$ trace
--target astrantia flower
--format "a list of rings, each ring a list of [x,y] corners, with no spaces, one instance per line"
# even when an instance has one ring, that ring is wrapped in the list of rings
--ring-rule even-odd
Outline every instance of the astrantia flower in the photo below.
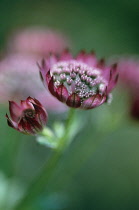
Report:
[[[119,80],[120,78],[121,83],[126,86],[126,88],[133,93],[135,93],[135,91],[138,95],[139,87],[139,60],[132,58],[120,58],[120,60],[118,62]]]
[[[69,41],[67,37],[65,35],[58,31],[52,29],[40,27],[30,27],[28,28],[22,29],[17,31],[16,30],[12,37],[11,35],[10,37],[7,48],[9,48],[7,50],[14,53],[30,54],[32,55],[34,54],[43,57],[47,56],[50,52],[59,54],[60,53],[66,48],[70,46]]]
[[[22,101],[21,101],[20,105],[19,105],[13,101],[10,101],[9,104],[9,109],[11,117],[11,119],[9,118],[7,114],[6,114],[8,125],[13,128],[17,130],[22,133],[27,134],[34,135],[39,132],[42,131],[43,127],[46,125],[47,119],[47,113],[46,111],[39,101],[30,97],[29,96],[26,100]]]
[[[116,65],[109,67],[105,66],[104,61],[97,61],[96,57],[93,53],[87,54],[83,51],[78,54],[75,59],[68,51],[65,51],[60,58],[56,55],[52,55],[45,61],[43,60],[41,65],[39,65],[41,76],[45,85],[47,86],[52,95],[62,102],[66,104],[70,107],[85,109],[91,109],[96,107],[102,104],[108,100],[110,91],[116,86],[118,75],[117,76]]]
[[[130,108],[130,112],[131,116],[137,119],[139,119],[139,60],[134,58],[132,58],[126,57],[128,58],[122,58],[118,61],[118,65],[119,77],[121,86],[124,86],[124,90],[127,91],[128,91],[130,99],[131,106]]]

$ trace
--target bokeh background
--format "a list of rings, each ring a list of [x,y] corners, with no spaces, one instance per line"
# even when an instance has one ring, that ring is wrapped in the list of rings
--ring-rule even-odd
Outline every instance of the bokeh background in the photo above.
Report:
[[[78,115],[84,119],[82,128],[64,155],[46,189],[28,209],[32,210],[44,209],[51,210],[101,210],[105,209],[110,210],[139,210],[139,122],[131,118],[128,113],[130,103],[128,95],[125,90],[118,85],[113,95],[113,100],[110,106],[104,105],[96,109],[89,111],[78,111]],[[11,33],[15,30],[23,27],[38,26],[46,27],[58,30],[68,36],[72,43],[71,50],[75,55],[80,49],[95,50],[98,57],[110,58],[116,55],[139,55],[139,0],[134,0],[130,1],[126,0],[104,0],[50,0],[43,1],[39,0],[0,0],[0,51],[1,57],[5,49],[6,43]],[[51,150],[40,145],[36,142],[34,137],[25,136],[8,127],[5,118],[5,113],[8,112],[8,101],[6,105],[0,105],[0,209],[5,210],[9,209],[8,205],[12,208],[14,201],[18,199],[28,185],[39,172],[44,164],[50,156]],[[56,114],[50,111],[49,116],[49,126],[56,120],[63,120],[67,114]]]

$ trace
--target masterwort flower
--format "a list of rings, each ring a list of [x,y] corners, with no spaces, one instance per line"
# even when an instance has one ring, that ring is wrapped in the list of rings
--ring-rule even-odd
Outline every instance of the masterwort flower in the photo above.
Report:
[[[7,114],[6,114],[8,125],[13,128],[17,130],[22,133],[27,134],[34,135],[42,131],[44,127],[46,124],[48,116],[46,111],[39,101],[30,97],[23,101],[21,101],[20,105],[19,105],[13,101],[9,101],[9,109],[11,117],[11,120]]]
[[[47,56],[50,52],[60,54],[63,50],[64,49],[70,46],[70,42],[66,36],[62,33],[61,32],[56,30],[43,27],[39,27],[35,26],[37,27],[30,27],[22,29],[19,30],[14,32],[10,37],[7,48],[8,52],[16,53],[29,54],[33,55],[34,54],[43,57]]]
[[[51,93],[54,96],[60,101],[64,103],[70,107],[85,109],[91,109],[96,107],[102,104],[107,101],[110,97],[110,92],[115,86],[117,82],[118,76],[117,71],[116,64],[110,67],[109,67],[104,64],[104,60],[97,61],[96,57],[94,53],[86,54],[83,50],[74,58],[68,51],[64,51],[64,53],[59,57],[53,54],[46,60],[43,60],[41,65],[39,65],[41,76],[44,83]]]
[[[125,85],[128,90],[129,91],[133,93],[134,93],[138,94],[139,88],[139,60],[135,58],[129,57],[123,57],[118,60],[118,64],[119,78],[121,82],[122,85]]]
[[[119,77],[121,86],[125,85],[124,86],[124,90],[128,91],[130,99],[131,106],[130,107],[130,112],[131,116],[135,118],[135,119],[139,119],[139,60],[136,58],[128,57],[124,57],[120,59],[119,58],[118,65]]]

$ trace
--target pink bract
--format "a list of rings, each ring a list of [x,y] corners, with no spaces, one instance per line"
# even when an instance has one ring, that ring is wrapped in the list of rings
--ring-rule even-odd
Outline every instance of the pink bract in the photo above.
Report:
[[[64,103],[70,107],[76,108],[87,109],[91,109],[101,105],[108,100],[110,93],[115,86],[117,82],[118,77],[117,70],[117,64],[110,67],[106,66],[103,60],[98,61],[94,53],[86,53],[82,51],[74,58],[71,53],[70,54],[67,50],[62,53],[61,57],[53,54],[47,59],[42,61],[41,65],[39,65],[41,76],[43,81],[45,85],[49,89],[50,93],[60,101]]]
[[[13,101],[9,101],[9,107],[11,118],[11,120],[7,114],[6,115],[8,125],[13,128],[22,133],[27,134],[34,135],[38,133],[42,130],[46,123],[48,118],[47,113],[44,108],[39,101],[30,97],[29,97],[25,100],[20,102],[20,105],[19,105]]]

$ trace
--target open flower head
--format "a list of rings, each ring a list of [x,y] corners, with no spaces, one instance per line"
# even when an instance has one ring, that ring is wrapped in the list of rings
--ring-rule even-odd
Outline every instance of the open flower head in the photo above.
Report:
[[[64,51],[60,58],[53,54],[47,60],[43,60],[41,65],[39,65],[41,76],[44,83],[51,93],[54,96],[60,101],[64,103],[70,107],[85,109],[91,109],[96,107],[102,104],[108,100],[111,91],[115,86],[117,82],[118,77],[116,65],[109,67],[105,65],[104,60],[97,61],[96,57],[94,53],[86,54],[83,50],[74,58],[68,51]]]
[[[17,130],[22,133],[27,134],[34,135],[40,132],[46,124],[47,120],[47,113],[46,111],[39,101],[30,97],[23,101],[21,101],[20,105],[19,105],[13,101],[9,101],[9,109],[11,117],[11,118],[6,114],[8,125],[13,128]]]

